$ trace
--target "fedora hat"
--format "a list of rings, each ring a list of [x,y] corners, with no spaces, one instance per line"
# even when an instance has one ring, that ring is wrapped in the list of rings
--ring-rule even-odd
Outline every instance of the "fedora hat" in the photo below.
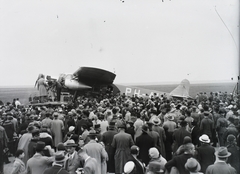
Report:
[[[128,174],[131,173],[135,166],[134,162],[132,161],[128,161],[124,166],[124,173]]]
[[[229,153],[226,147],[219,147],[218,151],[216,152],[215,153],[216,156],[220,158],[225,158],[230,156],[231,155],[230,151]]]
[[[154,125],[158,125],[157,126],[161,124],[161,120],[157,117],[154,117],[152,120],[152,122]]]
[[[209,139],[208,135],[204,134],[203,135],[199,137],[199,140],[204,143],[210,143],[210,139]]]
[[[201,170],[201,167],[197,160],[191,157],[192,158],[189,158],[185,164],[185,167],[188,171],[193,172],[197,172]]]
[[[95,130],[90,130],[88,136],[97,136],[98,135]]]
[[[63,151],[59,151],[55,153],[55,162],[63,162],[67,160],[67,157],[65,156]]]
[[[68,140],[64,143],[65,147],[77,147],[78,146],[75,142],[75,141],[71,139],[69,140]]]
[[[172,115],[168,115],[167,119],[171,121],[175,120],[174,119],[174,116]]]

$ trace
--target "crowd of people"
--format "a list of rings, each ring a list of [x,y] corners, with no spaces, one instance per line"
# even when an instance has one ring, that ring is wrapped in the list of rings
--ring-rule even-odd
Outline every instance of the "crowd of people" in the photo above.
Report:
[[[240,174],[239,147],[240,143],[239,132],[239,124],[240,108],[238,96],[226,93],[216,92],[208,94],[200,92],[195,99],[188,99],[168,98],[164,96],[143,96],[145,97],[107,94],[96,96],[79,96],[75,102],[64,105],[22,105],[9,102],[0,106],[0,174],[4,173],[4,164],[9,163],[9,156],[15,156],[11,174],[82,174],[103,174],[110,173],[121,174],[125,173],[134,174],[186,174],[195,173],[218,174]]]

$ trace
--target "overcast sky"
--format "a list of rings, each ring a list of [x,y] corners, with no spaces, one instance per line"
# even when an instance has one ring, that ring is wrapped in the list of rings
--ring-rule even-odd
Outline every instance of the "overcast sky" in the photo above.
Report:
[[[56,77],[62,73],[72,73],[82,66],[88,66],[102,68],[116,73],[115,83],[121,83],[180,82],[184,77],[192,81],[210,81],[214,80],[223,81],[233,79],[237,80],[238,73],[239,21],[239,0],[163,0],[126,0],[122,1],[118,0],[59,0],[55,1],[43,0],[20,0],[16,1],[8,0],[0,0],[0,86],[23,85],[34,85],[39,73]]]

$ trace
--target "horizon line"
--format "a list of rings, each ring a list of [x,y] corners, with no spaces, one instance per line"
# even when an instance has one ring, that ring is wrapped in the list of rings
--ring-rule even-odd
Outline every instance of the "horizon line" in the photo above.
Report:
[[[127,85],[172,85],[179,84],[182,82],[176,81],[166,81],[162,82],[144,82],[128,83],[114,83],[112,84]],[[231,80],[209,80],[207,81],[190,81],[190,85],[193,84],[201,84],[218,83],[236,83],[239,81]],[[0,88],[34,88],[32,89],[36,88],[32,85],[7,85],[5,86],[0,86]],[[36,89],[37,91],[37,88]]]

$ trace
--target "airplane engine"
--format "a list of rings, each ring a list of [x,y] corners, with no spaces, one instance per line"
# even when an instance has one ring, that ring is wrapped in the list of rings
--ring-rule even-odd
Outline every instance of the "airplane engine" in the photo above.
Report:
[[[72,74],[67,74],[69,75],[65,75],[64,84],[66,88],[73,90],[87,89],[92,88],[92,87],[79,82],[77,79],[76,80]]]

